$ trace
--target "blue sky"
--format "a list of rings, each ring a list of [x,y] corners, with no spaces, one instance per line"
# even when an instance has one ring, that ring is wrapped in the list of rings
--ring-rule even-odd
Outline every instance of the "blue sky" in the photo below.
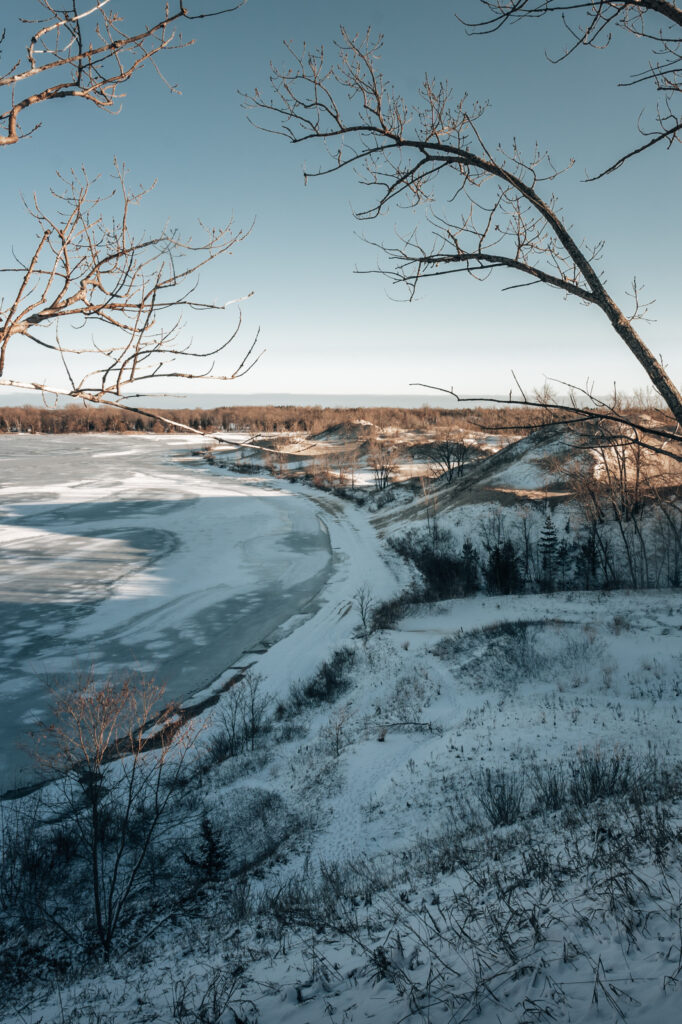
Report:
[[[664,357],[677,383],[681,381],[679,254],[681,219],[679,197],[680,155],[675,151],[648,154],[602,182],[583,185],[584,172],[599,169],[635,140],[635,118],[648,98],[641,90],[616,88],[617,81],[647,64],[647,49],[625,36],[604,52],[582,51],[556,67],[545,61],[544,51],[558,52],[564,39],[559,26],[545,19],[486,37],[468,37],[454,15],[477,15],[478,0],[407,2],[403,0],[324,2],[309,0],[249,0],[244,8],[220,20],[194,23],[196,46],[164,56],[163,71],[183,92],[172,96],[149,70],[132,80],[122,112],[115,118],[73,101],[45,110],[43,129],[20,145],[5,148],[0,161],[3,209],[0,245],[5,266],[10,245],[25,254],[32,226],[21,210],[18,192],[47,194],[56,171],[84,165],[90,173],[108,172],[115,156],[127,163],[133,181],[159,182],[138,216],[150,229],[167,220],[190,232],[197,221],[255,223],[250,236],[228,259],[207,269],[201,284],[205,295],[222,301],[255,291],[244,307],[244,341],[260,327],[265,356],[248,377],[226,387],[226,392],[405,393],[413,380],[452,386],[466,394],[507,392],[513,368],[528,388],[542,383],[543,374],[582,384],[589,375],[604,392],[616,381],[626,392],[645,383],[643,372],[597,312],[540,287],[503,292],[504,277],[480,283],[461,275],[429,283],[412,304],[382,276],[353,274],[376,265],[376,254],[357,235],[391,241],[395,218],[391,213],[367,228],[354,221],[350,208],[365,199],[350,172],[303,184],[302,166],[316,167],[322,155],[318,148],[294,146],[250,126],[238,92],[266,86],[269,62],[283,58],[283,40],[330,43],[341,24],[362,32],[369,24],[385,35],[383,70],[408,97],[414,93],[426,71],[449,80],[455,90],[492,102],[483,126],[488,141],[548,147],[559,165],[575,156],[577,166],[555,184],[567,221],[588,240],[607,239],[603,267],[615,298],[624,303],[634,274],[653,300],[654,323],[640,327],[647,344]],[[204,343],[230,332],[231,320],[223,315],[190,318],[186,332]],[[17,359],[12,372],[40,378],[40,368]],[[122,0],[117,7],[134,11],[136,4]]]

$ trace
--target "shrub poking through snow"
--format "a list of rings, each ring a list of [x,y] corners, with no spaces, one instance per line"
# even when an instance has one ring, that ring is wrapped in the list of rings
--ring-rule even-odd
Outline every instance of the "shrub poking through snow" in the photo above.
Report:
[[[364,583],[356,592],[354,596],[354,604],[360,618],[360,624],[357,635],[366,642],[374,628],[373,613],[375,605],[375,601],[371,589]]]
[[[502,769],[486,769],[479,779],[477,786],[477,797],[486,816],[493,827],[514,825],[520,818],[522,813],[524,798],[524,782],[521,775]]]
[[[569,790],[572,801],[578,806],[585,806],[600,799],[626,795],[636,786],[635,769],[631,755],[621,750],[615,750],[608,755],[598,747],[592,750],[579,750],[576,759],[570,766],[571,777],[569,784]]]
[[[349,647],[341,647],[335,651],[329,659],[323,663],[309,681],[294,683],[291,688],[288,702],[279,704],[276,711],[276,718],[280,720],[296,714],[311,704],[332,703],[349,688],[351,683],[350,672],[356,657],[355,651]]]
[[[355,651],[349,647],[343,647],[336,650],[328,661],[323,663],[312,678],[303,688],[304,695],[311,702],[320,703],[324,702],[331,703],[350,686],[350,678],[349,673],[355,659]]]
[[[531,777],[531,786],[535,800],[534,809],[538,813],[559,811],[564,806],[567,800],[567,778],[563,765],[559,764],[533,765]]]
[[[255,749],[256,737],[267,729],[266,714],[270,700],[259,692],[263,677],[254,672],[247,672],[244,677],[236,682],[221,700],[217,720],[219,726],[207,743],[207,755],[209,763],[217,764],[236,756],[248,747]]]
[[[376,605],[372,610],[371,621],[372,631],[390,629],[402,618],[407,614],[412,606],[424,600],[422,590],[416,586],[404,591],[396,597]]]

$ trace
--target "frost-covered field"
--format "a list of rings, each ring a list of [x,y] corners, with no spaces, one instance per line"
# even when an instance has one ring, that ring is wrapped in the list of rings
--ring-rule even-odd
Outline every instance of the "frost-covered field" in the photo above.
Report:
[[[265,690],[272,694],[271,723],[254,748],[220,760],[181,796],[183,825],[177,840],[190,861],[201,862],[200,820],[208,819],[228,863],[251,862],[246,873],[204,880],[187,905],[146,939],[149,921],[139,921],[141,947],[87,970],[78,983],[41,987],[7,1021],[263,1021],[444,1021],[627,1020],[674,1024],[680,1017],[682,903],[680,735],[682,716],[682,597],[672,593],[582,594],[453,600],[410,615],[392,630],[347,643],[325,696],[304,696],[284,639],[280,661],[275,645],[259,664]],[[208,743],[226,727],[215,712],[209,722]],[[189,888],[187,861],[178,860],[176,878]]]
[[[29,837],[35,853],[24,870],[35,885],[35,862],[59,865],[65,879],[42,886],[35,905],[20,878],[0,874],[0,900],[7,923],[0,957],[7,1024],[143,1024],[277,1024],[439,1022],[629,1021],[646,1024],[678,1024],[682,1002],[682,594],[679,588],[639,591],[571,591],[500,596],[484,593],[435,603],[403,604],[387,629],[363,628],[358,590],[375,606],[408,583],[412,571],[373,533],[372,520],[392,535],[420,520],[393,513],[382,517],[300,484],[240,478],[237,484],[273,496],[272,486],[304,505],[312,500],[328,527],[335,563],[312,612],[293,617],[248,659],[252,669],[194,722],[196,741],[144,880],[128,906],[109,957],[93,954],[88,871],[46,793],[4,820],[14,838]],[[500,508],[487,490],[484,502],[441,502],[440,522],[460,543],[489,524]],[[522,447],[518,482],[511,464],[504,465],[504,484],[530,492],[547,481]],[[541,507],[505,501],[504,516],[543,516]],[[54,818],[32,833],[27,825],[43,806],[44,799]],[[208,488],[235,477],[193,468]],[[562,531],[572,512],[567,503],[553,514]]]

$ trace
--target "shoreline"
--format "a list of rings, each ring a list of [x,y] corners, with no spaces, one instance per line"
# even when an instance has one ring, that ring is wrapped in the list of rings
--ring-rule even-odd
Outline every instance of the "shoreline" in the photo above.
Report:
[[[215,699],[252,651],[262,652],[316,601],[320,601],[335,564],[328,528],[316,502],[305,511],[290,487],[278,488],[286,501],[272,503],[273,481],[234,479],[214,471],[196,459],[161,459],[157,445],[146,446],[146,459],[159,470],[150,482],[155,489],[165,479],[169,497],[157,496],[140,508],[139,489],[122,493],[123,500],[112,504],[107,486],[75,502],[69,489],[68,504],[53,503],[64,490],[70,467],[65,466],[43,487],[49,503],[44,506],[39,487],[28,482],[23,491],[12,482],[0,490],[0,527],[10,560],[3,571],[6,607],[17,621],[8,621],[3,670],[6,717],[12,743],[46,715],[44,692],[36,683],[44,675],[56,676],[74,671],[71,658],[102,665],[100,675],[115,675],[128,664],[138,673],[164,680],[170,667],[176,679],[168,680],[167,698],[196,714]],[[120,548],[121,522],[140,530],[141,515],[168,528],[182,539],[169,555],[128,563],[127,544]],[[12,755],[4,772],[3,793],[23,791],[26,787],[11,777],[26,759]],[[94,459],[78,466],[85,476],[93,469],[120,474],[122,459]],[[100,518],[120,509],[133,519],[110,519],[108,532],[90,521],[90,507]],[[106,555],[102,580],[91,576],[99,551]],[[33,608],[47,618],[41,632],[33,633]],[[27,575],[22,569],[24,553],[38,555]],[[36,544],[39,539],[53,563],[44,563]],[[164,438],[169,454],[178,452],[170,438]],[[235,498],[225,519],[227,493]],[[15,588],[14,577],[22,583],[26,596]],[[55,466],[55,451],[50,445],[49,460]],[[187,502],[188,492],[204,495]],[[197,527],[202,536],[195,556]],[[109,564],[116,567],[114,577],[107,576]],[[21,725],[18,734],[12,725],[14,716]],[[100,454],[101,442],[90,455]],[[314,536],[307,536],[313,522]]]

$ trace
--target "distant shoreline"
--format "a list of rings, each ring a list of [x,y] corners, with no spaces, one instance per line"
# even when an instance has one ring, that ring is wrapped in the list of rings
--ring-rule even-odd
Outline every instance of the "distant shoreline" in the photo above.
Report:
[[[387,408],[416,409],[426,406],[432,408],[454,408],[482,405],[481,401],[472,401],[465,398],[459,402],[443,393],[435,392],[416,392],[402,395],[381,394],[258,393],[246,394],[195,393],[175,396],[151,395],[144,399],[131,400],[131,404],[144,408],[163,409],[205,409],[250,407],[289,407],[308,408],[312,407],[348,409],[357,408]],[[39,393],[31,391],[8,390],[0,393],[0,409],[21,406],[45,407],[45,402]],[[53,400],[46,396],[48,408],[63,408],[77,402],[73,399]],[[504,396],[492,396],[491,404],[500,399]]]

